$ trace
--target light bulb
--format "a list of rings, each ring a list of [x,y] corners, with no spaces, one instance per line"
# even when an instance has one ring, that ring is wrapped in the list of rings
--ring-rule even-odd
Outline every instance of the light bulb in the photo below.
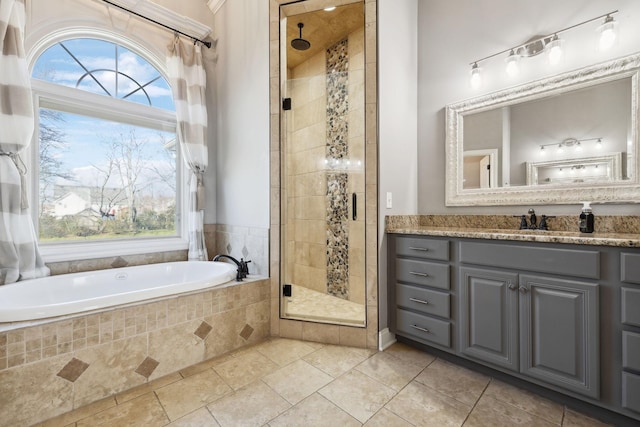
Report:
[[[329,7],[325,7],[324,10],[325,11],[329,12],[335,10],[336,8],[336,6],[327,6]]]
[[[597,30],[600,34],[599,41],[599,48],[601,51],[605,51],[611,48],[614,44],[617,37],[617,33],[616,29],[617,23],[610,15],[607,15],[603,24],[599,26]]]
[[[541,155],[545,155],[546,152],[544,146],[541,145],[540,148],[540,153]]]
[[[582,151],[582,147],[579,141],[578,143],[577,141],[576,145],[575,150],[579,152]]]
[[[602,147],[602,139],[600,138],[598,138],[596,144],[596,148],[601,149]]]
[[[477,62],[472,65],[470,81],[471,86],[473,89],[477,89],[481,86],[482,82],[482,78],[480,72],[480,68],[478,68]]]
[[[555,34],[553,38],[546,47],[548,51],[548,58],[551,65],[555,65],[559,63],[561,59],[562,55],[562,40],[558,38]]]
[[[518,75],[519,71],[519,55],[516,54],[513,49],[512,49],[509,55],[505,60],[507,65],[506,66],[506,72],[509,77],[514,77]]]
[[[558,153],[563,153],[564,149],[563,150],[563,146],[564,145],[560,144],[558,146]]]

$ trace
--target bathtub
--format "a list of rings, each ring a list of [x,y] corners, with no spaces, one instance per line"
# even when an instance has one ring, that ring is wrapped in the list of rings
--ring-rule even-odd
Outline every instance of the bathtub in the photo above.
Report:
[[[85,312],[212,287],[234,280],[236,276],[236,266],[225,262],[185,261],[154,264],[60,275],[24,281],[0,286],[0,323],[33,320]]]

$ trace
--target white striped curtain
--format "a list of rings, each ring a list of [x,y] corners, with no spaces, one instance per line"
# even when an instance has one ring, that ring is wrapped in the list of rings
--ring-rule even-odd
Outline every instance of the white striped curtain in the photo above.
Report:
[[[20,157],[20,152],[30,144],[34,129],[34,116],[28,68],[26,63],[24,50],[25,0],[0,0],[0,197],[0,285],[47,275],[50,271],[45,265],[39,253],[35,231],[28,207],[24,175],[27,171]]]
[[[169,82],[172,87],[177,118],[177,132],[183,157],[191,172],[189,186],[190,190],[188,219],[189,235],[189,243],[188,260],[208,260],[204,237],[204,173],[208,164],[208,152],[206,139],[207,129],[207,113],[205,96],[206,80],[206,74],[203,66],[201,48],[200,44],[184,43],[176,36],[169,48],[167,60]]]

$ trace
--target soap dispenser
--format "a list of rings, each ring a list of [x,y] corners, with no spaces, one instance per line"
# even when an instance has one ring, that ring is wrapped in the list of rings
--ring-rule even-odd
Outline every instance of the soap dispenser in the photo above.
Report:
[[[592,210],[590,206],[590,202],[582,202],[583,204],[582,211],[579,218],[580,218],[579,223],[579,228],[580,232],[585,233],[594,233],[594,216]]]

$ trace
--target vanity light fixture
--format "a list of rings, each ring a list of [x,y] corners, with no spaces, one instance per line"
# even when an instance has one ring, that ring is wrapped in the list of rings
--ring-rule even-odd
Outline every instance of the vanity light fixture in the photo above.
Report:
[[[473,89],[477,89],[481,86],[482,82],[482,78],[480,73],[480,69],[477,64],[478,63],[474,63],[472,66],[471,71],[470,84]]]
[[[509,56],[505,60],[506,64],[506,72],[509,77],[514,77],[518,75],[519,71],[519,62],[520,56],[512,49],[509,54]]]
[[[544,144],[540,145],[540,153],[543,154],[545,153],[545,147],[552,146],[557,146],[557,153],[563,153],[565,148],[573,147],[577,151],[582,151],[583,148],[582,145],[583,142],[589,142],[594,141],[596,148],[602,148],[602,137],[597,137],[595,138],[589,138],[581,139],[571,138],[567,138],[559,143],[554,143]]]
[[[617,35],[617,23],[609,13],[605,18],[603,24],[599,26],[597,30],[600,34],[599,41],[599,47],[601,51],[605,51],[611,48],[615,42]]]
[[[325,7],[323,10],[327,12],[330,12],[336,9],[336,6],[327,6],[329,7]]]
[[[556,31],[543,36],[535,36],[524,43],[504,50],[474,61],[470,63],[471,69],[470,81],[472,89],[478,89],[482,83],[481,70],[478,64],[494,57],[507,53],[506,64],[506,72],[511,77],[515,76],[518,72],[520,59],[524,57],[532,57],[546,51],[550,65],[555,65],[559,63],[562,57],[563,51],[563,40],[558,36],[562,33],[575,28],[592,22],[604,18],[604,22],[597,28],[600,35],[599,42],[600,50],[605,50],[611,47],[614,43],[616,39],[616,31],[617,23],[611,15],[619,12],[618,9],[610,12]]]

